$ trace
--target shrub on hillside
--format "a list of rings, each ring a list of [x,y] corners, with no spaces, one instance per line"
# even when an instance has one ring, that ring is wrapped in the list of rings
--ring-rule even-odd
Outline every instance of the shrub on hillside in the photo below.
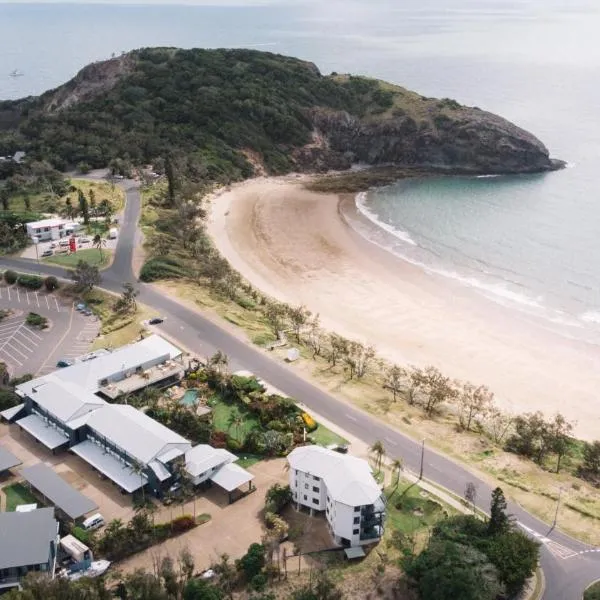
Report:
[[[51,292],[57,289],[58,289],[59,285],[57,278],[53,276],[49,276],[44,279],[44,285],[45,289],[49,292]]]
[[[180,278],[185,277],[189,274],[189,270],[177,259],[170,257],[157,257],[149,260],[143,265],[140,274],[140,280],[146,282],[156,281],[161,279]]]
[[[35,328],[43,329],[48,326],[48,319],[36,313],[30,312],[26,318],[26,324],[32,327],[37,327]]]
[[[34,275],[29,275],[23,274],[19,276],[17,281],[20,286],[30,289],[37,290],[41,289],[44,283],[41,277]]]
[[[18,275],[15,271],[11,270],[6,270],[3,275],[4,279],[5,282],[10,285],[14,284],[17,280],[18,279]]]

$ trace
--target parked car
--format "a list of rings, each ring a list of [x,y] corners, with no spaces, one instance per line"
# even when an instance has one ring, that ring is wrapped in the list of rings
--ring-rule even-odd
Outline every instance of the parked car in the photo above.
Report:
[[[41,255],[43,257],[48,257],[53,255],[54,254],[53,250],[49,249],[48,249],[44,251],[43,251]]]
[[[148,322],[149,325],[156,325],[160,324],[164,322],[164,319],[161,317],[153,317],[155,318],[151,318]]]
[[[80,244],[86,244],[91,242],[92,241],[88,238],[82,237],[79,241]]]
[[[59,246],[62,247],[68,247],[70,246],[70,242],[69,239],[62,239],[61,241],[60,239]]]
[[[75,363],[72,359],[60,359],[55,365],[59,368],[63,368],[71,366]]]
[[[55,248],[57,247],[57,243],[55,242],[51,242],[50,247],[51,248]]]
[[[83,529],[88,530],[93,530],[97,529],[101,527],[106,523],[103,517],[100,513],[96,513],[87,519],[83,521],[82,525]]]
[[[344,454],[348,452],[349,446],[348,444],[332,444],[327,446],[327,449],[330,450],[340,453]]]

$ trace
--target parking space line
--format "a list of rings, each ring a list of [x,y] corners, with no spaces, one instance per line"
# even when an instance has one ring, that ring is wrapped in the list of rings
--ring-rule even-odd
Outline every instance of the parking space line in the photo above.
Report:
[[[28,305],[30,304],[29,293],[30,292],[26,292],[27,301]]]
[[[10,288],[7,288],[8,296],[8,300],[12,299],[10,297]]]
[[[12,345],[12,342],[15,340],[10,340],[6,345],[13,351],[20,355],[25,359],[29,358],[28,356]],[[8,353],[8,351],[6,350],[4,351]]]
[[[35,295],[37,303],[38,308],[40,306],[39,302],[39,298],[38,293],[36,290]]]
[[[19,327],[19,323],[17,321],[16,325],[13,321],[12,323],[5,323],[1,325],[0,326],[0,334],[7,330],[14,329],[12,328],[16,329]]]
[[[0,352],[4,352],[5,355],[9,357],[9,362],[13,362],[18,364],[18,366],[23,366],[23,363],[22,363],[11,355],[8,351],[2,350],[4,351],[0,351]]]
[[[48,310],[50,310],[50,306],[48,300],[48,296],[45,296],[46,301]]]
[[[56,305],[57,311],[57,312],[61,312],[60,309],[59,305],[56,299],[56,297],[52,298],[54,299]]]
[[[38,335],[29,328],[24,326],[23,331],[20,332],[22,336],[25,332],[26,332],[31,335],[38,340],[42,341],[40,340],[44,339],[42,337]]]
[[[9,345],[11,345],[16,342],[17,343],[22,346],[25,350],[31,353],[33,352],[33,349],[28,346],[16,338],[16,336],[13,336],[13,338]]]

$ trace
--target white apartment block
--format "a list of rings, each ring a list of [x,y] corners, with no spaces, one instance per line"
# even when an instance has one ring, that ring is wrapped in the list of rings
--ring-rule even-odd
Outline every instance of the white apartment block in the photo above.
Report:
[[[385,499],[379,486],[373,477],[368,463],[364,460],[342,454],[317,446],[305,446],[294,449],[288,456],[290,485],[297,508],[303,506],[309,509],[311,514],[315,512],[324,512],[331,533],[336,544],[346,547],[354,547],[378,542],[384,532]]]

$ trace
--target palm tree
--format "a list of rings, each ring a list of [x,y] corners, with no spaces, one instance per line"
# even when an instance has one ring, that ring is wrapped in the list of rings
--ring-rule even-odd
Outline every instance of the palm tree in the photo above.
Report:
[[[221,374],[221,367],[224,367],[224,370],[226,370],[228,363],[228,359],[227,355],[220,350],[219,350],[210,357],[208,362],[210,366],[214,367]]]
[[[233,428],[236,435],[236,440],[239,441],[239,429],[243,424],[243,419],[240,413],[236,410],[231,413],[228,420],[228,427],[229,429]]]
[[[376,463],[377,471],[380,472],[381,470],[381,466],[383,458],[385,455],[385,448],[383,444],[379,439],[373,443],[369,450],[376,455]]]
[[[106,244],[106,240],[103,239],[100,234],[95,234],[93,240],[92,245],[93,243],[93,247],[98,249],[100,253],[100,263],[104,262],[103,261],[103,256],[102,247],[107,245]]]
[[[397,458],[392,461],[391,466],[392,470],[392,474],[396,473],[395,484],[396,489],[399,484],[400,475],[402,471],[404,466],[404,462],[402,458]]]

